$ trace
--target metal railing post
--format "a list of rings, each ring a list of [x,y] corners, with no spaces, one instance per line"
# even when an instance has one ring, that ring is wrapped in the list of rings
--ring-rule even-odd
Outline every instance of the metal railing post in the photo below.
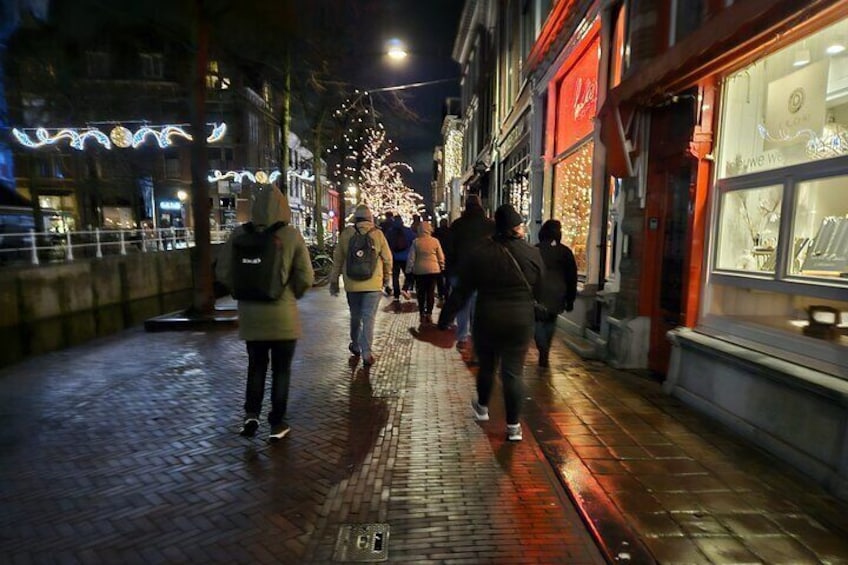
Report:
[[[66,231],[66,260],[73,261],[74,259],[72,248],[72,244],[71,233],[70,231]]]
[[[171,245],[172,245],[171,249],[174,250],[176,249],[176,230],[173,228],[171,228],[171,233],[170,231],[171,239]]]
[[[96,249],[96,256],[97,258],[101,258],[103,257],[101,245],[100,234],[100,227],[96,228],[95,227]]]
[[[31,264],[35,265],[39,265],[39,260],[37,250],[37,242],[35,232],[35,230],[31,228],[29,231],[31,236]]]
[[[122,255],[126,255],[125,237],[125,233],[123,229],[119,232],[120,242],[120,254]]]
[[[160,227],[157,231],[157,235],[158,249],[160,251],[164,251],[165,248],[164,243],[162,236],[162,230]]]

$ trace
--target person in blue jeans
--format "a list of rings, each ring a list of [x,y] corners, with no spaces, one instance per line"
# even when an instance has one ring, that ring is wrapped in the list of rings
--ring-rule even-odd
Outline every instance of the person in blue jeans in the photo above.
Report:
[[[340,291],[338,279],[342,275],[350,313],[350,341],[348,348],[351,354],[362,359],[364,366],[369,367],[375,363],[375,357],[372,349],[374,324],[383,289],[389,285],[393,265],[392,252],[383,232],[374,226],[372,213],[366,205],[358,205],[354,213],[354,224],[346,227],[339,236],[339,241],[334,252],[334,262],[329,281],[329,290],[332,296],[338,296]],[[357,280],[348,276],[345,266],[351,240],[355,232],[368,235],[372,240],[377,258],[376,264],[370,278],[365,280]]]
[[[394,300],[393,305],[397,311],[400,307],[400,299],[401,293],[408,301],[410,298],[409,291],[411,287],[410,283],[413,277],[405,277],[402,287],[399,279],[407,263],[410,247],[416,235],[410,228],[404,225],[402,217],[398,214],[393,217],[393,225],[385,231],[385,235],[390,247],[393,261],[392,276],[392,288]]]

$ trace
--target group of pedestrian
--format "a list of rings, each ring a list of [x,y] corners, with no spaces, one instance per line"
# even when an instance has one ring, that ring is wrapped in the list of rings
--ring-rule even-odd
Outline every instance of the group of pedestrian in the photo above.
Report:
[[[398,305],[402,295],[409,300],[412,287],[416,288],[420,323],[431,324],[437,296],[442,307],[437,325],[440,330],[448,330],[454,320],[457,348],[470,350],[477,365],[476,397],[472,402],[473,417],[480,422],[489,420],[488,408],[498,366],[503,387],[507,437],[511,442],[523,439],[520,422],[523,364],[532,339],[536,340],[540,367],[547,367],[557,314],[572,309],[576,297],[577,269],[572,251],[561,243],[561,223],[550,219],[541,227],[538,246],[527,244],[524,218],[509,204],[497,208],[493,220],[487,217],[478,194],[468,195],[462,216],[449,226],[444,219],[435,231],[429,222],[413,217],[414,230],[404,225],[402,217],[388,212],[378,227],[368,206],[356,206],[352,223],[339,234],[329,286],[332,296],[340,295],[339,276],[343,280],[350,316],[349,352],[367,368],[377,361],[372,347],[375,318],[384,292]],[[251,222],[270,231],[281,253],[273,271],[283,289],[280,296],[270,301],[239,300],[239,336],[247,342],[248,378],[241,435],[253,436],[258,428],[269,354],[271,358],[272,385],[269,441],[281,440],[289,431],[286,412],[292,358],[300,329],[295,302],[312,285],[313,275],[306,245],[299,233],[289,225],[291,214],[286,197],[277,188],[255,191]],[[247,228],[237,228],[223,248],[217,267],[218,279],[232,290],[236,285],[239,235]]]

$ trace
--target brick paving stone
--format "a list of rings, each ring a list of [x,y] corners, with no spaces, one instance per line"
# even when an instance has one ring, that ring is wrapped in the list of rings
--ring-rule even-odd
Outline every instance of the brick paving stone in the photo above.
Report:
[[[339,528],[344,523],[389,523],[389,562],[602,563],[602,557],[531,436],[516,446],[504,441],[502,414],[483,426],[472,421],[468,404],[473,392],[473,377],[443,333],[418,326],[415,311],[379,314],[376,339],[377,363],[368,370],[348,362],[346,302],[316,290],[300,302],[305,334],[296,349],[290,398],[291,435],[277,445],[266,443],[267,423],[253,440],[237,436],[245,380],[246,352],[233,330],[148,333],[133,329],[74,348],[30,359],[0,372],[0,562],[167,563],[329,563]]]
[[[525,442],[506,442],[500,389],[495,389],[489,422],[477,423],[469,416],[476,369],[466,367],[448,334],[418,325],[414,307],[394,314],[386,300],[378,318],[376,338],[377,363],[368,370],[348,359],[346,302],[316,290],[300,302],[305,334],[297,346],[290,399],[291,434],[276,446],[266,443],[267,423],[253,440],[238,436],[247,354],[234,331],[147,333],[134,329],[81,346],[31,359],[0,371],[0,562],[163,563],[326,563],[332,561],[339,528],[344,524],[388,523],[390,563],[601,563],[604,555],[611,561],[714,563],[737,562],[848,563],[847,506],[778,462],[747,445],[662,392],[656,381],[575,357],[560,344],[553,349],[551,370],[538,370],[531,352],[526,371]],[[598,539],[601,554],[577,514],[575,505]]]

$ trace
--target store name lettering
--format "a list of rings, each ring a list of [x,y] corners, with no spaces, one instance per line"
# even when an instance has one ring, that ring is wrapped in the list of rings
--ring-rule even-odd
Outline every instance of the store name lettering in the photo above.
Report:
[[[809,122],[811,118],[809,114],[803,114],[784,121],[781,124],[781,130],[787,132],[794,132],[799,126],[803,126]]]
[[[597,82],[591,79],[582,77],[577,79],[575,87],[574,104],[574,120],[587,118],[587,114],[594,113],[597,94]]]

